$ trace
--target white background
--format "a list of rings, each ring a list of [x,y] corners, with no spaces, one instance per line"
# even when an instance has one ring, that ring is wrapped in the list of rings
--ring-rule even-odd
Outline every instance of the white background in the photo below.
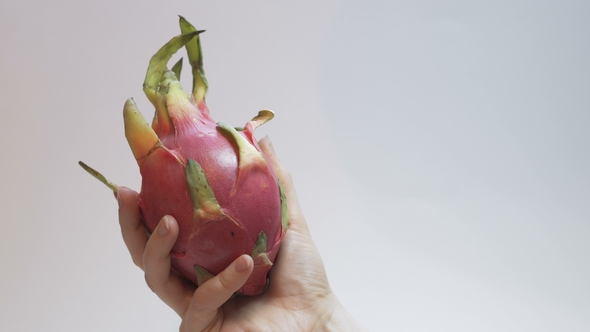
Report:
[[[140,176],[124,137],[121,112],[124,101],[133,96],[148,119],[154,112],[140,90],[150,56],[178,32],[177,13],[207,32],[202,37],[210,93],[207,100],[215,120],[241,126],[261,109],[273,109],[277,117],[259,130],[258,137],[269,134],[282,161],[290,169],[315,240],[324,259],[333,289],[346,307],[364,325],[374,331],[590,331],[590,20],[590,6],[588,1],[273,1],[20,1],[0,0],[0,214],[0,331],[175,331],[180,320],[145,287],[142,272],[132,264],[119,233],[115,201],[108,189],[81,170],[76,162],[83,159],[116,182],[139,190]]]

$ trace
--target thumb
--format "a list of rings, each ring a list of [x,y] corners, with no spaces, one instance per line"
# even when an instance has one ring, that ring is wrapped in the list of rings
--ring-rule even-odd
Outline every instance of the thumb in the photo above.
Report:
[[[249,277],[253,270],[253,259],[248,255],[243,255],[239,257],[223,271],[200,285],[195,292],[191,302],[183,320],[183,325],[190,326],[189,330],[200,330],[208,326],[214,319],[220,307],[237,291],[242,287]]]

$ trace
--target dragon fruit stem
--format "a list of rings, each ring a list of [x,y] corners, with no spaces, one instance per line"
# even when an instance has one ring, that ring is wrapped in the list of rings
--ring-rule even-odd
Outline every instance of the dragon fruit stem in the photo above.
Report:
[[[160,91],[160,85],[161,79],[167,69],[167,63],[174,54],[188,42],[196,36],[205,30],[193,31],[189,33],[180,35],[173,38],[158,51],[150,60],[143,86],[143,91],[147,97],[154,106],[156,110],[152,127],[163,135],[167,134],[172,128],[172,124],[168,116],[165,101]]]
[[[188,42],[196,36],[204,31],[203,29],[199,31],[194,31],[174,37],[166,44],[151,58],[145,80],[143,86],[147,96],[151,101],[155,94],[157,94],[158,87],[161,77],[166,69],[166,65],[172,56],[174,54]]]

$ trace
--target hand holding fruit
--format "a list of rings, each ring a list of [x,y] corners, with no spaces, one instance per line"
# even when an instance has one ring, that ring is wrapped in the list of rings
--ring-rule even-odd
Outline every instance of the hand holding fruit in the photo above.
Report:
[[[185,282],[170,270],[170,252],[178,233],[178,226],[173,218],[165,217],[148,240],[137,203],[137,193],[124,187],[119,188],[119,215],[122,235],[136,265],[143,269],[149,287],[182,318],[181,331],[308,331],[332,328],[339,331],[360,331],[364,330],[344,309],[330,288],[321,258],[312,240],[296,196],[290,176],[275,156],[270,141],[266,138],[258,142],[278,177],[284,185],[291,225],[283,241],[270,274],[272,282],[264,293],[254,296],[232,296],[247,280],[253,268],[252,259],[247,255],[241,256],[222,272],[195,289],[194,285]]]
[[[99,173],[81,162],[81,166],[114,191],[119,203],[119,217],[123,238],[136,265],[143,269],[148,287],[182,317],[181,331],[300,331],[323,330],[355,331],[362,329],[340,304],[330,288],[320,256],[312,241],[297,200],[289,174],[279,162],[268,139],[257,142],[254,137],[254,130],[274,117],[271,111],[263,110],[242,128],[235,128],[213,121],[205,102],[208,85],[204,73],[199,32],[181,16],[180,25],[182,34],[172,39],[151,58],[143,87],[146,95],[156,110],[152,126],[148,125],[132,99],[127,100],[124,107],[125,135],[142,174],[142,185],[140,193],[113,184]],[[183,59],[168,70],[166,66],[173,54],[185,46],[193,75],[193,88],[190,94],[184,92],[179,82]]]

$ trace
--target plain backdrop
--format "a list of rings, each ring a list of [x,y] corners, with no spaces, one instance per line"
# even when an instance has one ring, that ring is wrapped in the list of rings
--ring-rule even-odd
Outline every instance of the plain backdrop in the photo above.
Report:
[[[261,109],[273,109],[277,117],[258,130],[258,138],[269,134],[280,158],[292,173],[304,211],[337,297],[361,323],[373,331],[590,331],[590,1],[505,1],[378,1],[374,0],[228,1],[71,1],[0,0],[0,221],[0,331],[174,331],[180,319],[146,287],[141,271],[133,265],[118,231],[116,203],[108,189],[80,169],[76,162],[83,159],[115,182],[139,190],[139,172],[124,137],[121,112],[125,100],[133,96],[148,119],[154,111],[140,89],[150,56],[178,32],[177,15],[181,14],[201,30],[209,89],[208,102],[214,119],[240,127]],[[190,87],[188,70],[184,72],[185,87]]]

